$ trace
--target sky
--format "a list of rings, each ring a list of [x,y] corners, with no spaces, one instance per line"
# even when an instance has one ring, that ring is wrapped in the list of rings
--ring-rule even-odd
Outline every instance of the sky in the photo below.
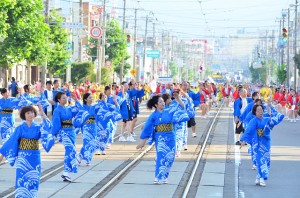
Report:
[[[279,18],[281,17],[282,9],[288,9],[289,5],[295,3],[295,0],[201,0],[126,0],[128,10],[126,11],[127,19],[132,26],[133,22],[133,8],[138,8],[139,22],[138,21],[140,31],[144,30],[145,17],[147,14],[152,17],[152,22],[156,22],[156,27],[158,31],[166,30],[177,36],[189,38],[214,37],[231,35],[235,35],[238,30],[242,30],[246,33],[256,33],[275,30],[275,31],[279,31]],[[109,4],[113,4],[118,8],[122,8],[124,0],[109,0]],[[291,12],[291,20],[294,15],[293,9]],[[122,10],[119,9],[119,14],[122,14]]]

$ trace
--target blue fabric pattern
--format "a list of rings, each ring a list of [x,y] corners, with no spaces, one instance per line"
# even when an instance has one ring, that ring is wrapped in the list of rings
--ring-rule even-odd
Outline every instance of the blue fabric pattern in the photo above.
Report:
[[[0,149],[0,153],[3,154],[8,161],[11,166],[15,165],[15,161],[17,161],[16,166],[16,182],[15,184],[16,188],[16,192],[15,197],[37,197],[37,194],[40,182],[41,168],[40,150],[19,150],[19,141],[21,138],[34,139],[41,139],[42,145],[48,153],[54,143],[54,140],[51,133],[50,133],[52,125],[49,119],[43,119],[42,124],[37,124],[33,122],[29,128],[25,122],[24,122],[16,128],[14,132],[8,140],[4,144]]]

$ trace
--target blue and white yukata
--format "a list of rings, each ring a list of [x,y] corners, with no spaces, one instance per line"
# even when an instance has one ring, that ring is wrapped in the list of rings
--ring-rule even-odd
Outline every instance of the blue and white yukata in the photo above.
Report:
[[[120,120],[123,118],[122,117],[117,107],[102,100],[101,100],[95,105],[95,109],[97,113],[96,115],[97,135],[96,137],[100,151],[104,152],[107,146],[107,144],[111,135],[113,128],[111,124],[111,121],[115,122]]]
[[[283,120],[284,116],[283,114],[273,112],[271,116],[272,117],[264,117],[261,119],[255,116],[256,117],[252,119],[247,126],[246,130],[241,139],[241,141],[246,142],[252,145],[254,153],[253,154],[256,161],[257,168],[257,172],[256,179],[260,179],[261,178],[265,180],[268,179],[270,167],[270,159],[271,137],[271,131],[273,127],[280,123]]]
[[[179,154],[185,144],[186,146],[187,144],[188,131],[187,126],[187,121],[181,121],[183,122],[174,123],[175,132],[176,136],[176,150],[178,153]],[[189,118],[194,117],[193,111],[194,113],[194,107],[192,101],[190,101],[187,99],[182,97],[181,99],[184,105],[184,107],[183,107],[175,100],[172,101],[169,107],[170,108],[175,108],[175,112],[177,110],[181,110],[181,111],[185,110],[188,112]]]
[[[61,105],[57,105],[57,106],[54,111],[52,120],[53,126],[52,130],[52,134],[58,138],[58,139],[60,143],[61,141],[64,146],[65,150],[64,163],[64,172],[70,172],[77,173],[76,151],[75,145],[76,141],[76,134],[73,125],[73,120],[72,120],[77,114],[79,110],[79,108],[75,106],[62,107]]]
[[[133,119],[135,111],[133,104],[133,102],[131,98],[129,93],[127,92],[126,91],[123,95],[123,92],[119,92],[118,95],[119,98],[120,112],[122,116],[123,121],[129,121]]]
[[[253,149],[253,145],[255,142],[255,139],[253,139],[253,141],[254,143],[249,143],[248,146],[248,152],[251,156],[252,163],[255,167],[257,166],[256,159],[256,153],[257,151]],[[250,112],[248,112],[248,113],[242,121],[244,125],[245,129],[246,129],[249,123],[252,119],[256,117],[252,112],[252,108]],[[266,118],[270,117],[269,113],[267,111],[267,107],[268,106],[264,105],[264,112],[263,117]],[[271,114],[277,114],[277,111],[272,107],[270,107]],[[254,132],[255,134],[255,131]]]
[[[184,97],[181,98],[181,99],[184,105],[184,107],[188,114],[189,118],[190,119],[186,122],[185,123],[185,127],[183,127],[183,145],[186,146],[187,146],[188,132],[188,123],[190,120],[195,118],[195,110],[194,101],[191,97],[191,99],[188,99]],[[195,98],[197,98],[198,96],[198,95],[191,91],[189,91],[189,95],[190,95]],[[199,97],[200,98],[200,94]],[[200,99],[198,100],[200,101]]]
[[[116,110],[114,114],[116,115],[114,117],[117,119],[111,119],[108,125],[110,126],[108,127],[112,129],[110,134],[109,137],[109,141],[107,142],[112,143],[114,142],[114,137],[116,130],[117,132],[117,121],[120,120],[122,119],[122,116],[120,112],[120,106],[115,104],[114,99],[113,101],[113,96],[109,96],[107,99],[107,103],[111,105],[115,105]],[[118,104],[120,100],[120,99],[119,95],[117,98]],[[118,120],[116,121],[113,120]]]
[[[39,105],[39,104],[41,105],[43,109],[46,109],[49,105],[50,107],[50,104],[47,99],[45,95],[43,94],[45,93],[41,93],[40,96],[34,96],[30,94],[25,93],[20,96],[23,97],[27,100],[31,102],[34,105]]]
[[[8,139],[0,149],[0,153],[8,160],[10,165],[13,166],[17,160],[16,167],[16,192],[15,197],[19,198],[28,197],[32,198],[37,196],[37,194],[39,187],[41,172],[41,160],[39,146],[39,139],[41,139],[42,145],[48,153],[54,143],[54,140],[51,133],[51,127],[52,125],[48,118],[44,119],[43,120],[42,124],[36,124],[34,121],[29,127],[25,121],[20,125],[16,127],[10,138]]]
[[[81,128],[83,140],[83,145],[80,151],[79,156],[80,160],[82,159],[86,161],[88,165],[90,163],[95,152],[98,147],[99,143],[96,139],[97,132],[96,119],[96,115],[97,113],[95,109],[95,105],[89,106],[85,104],[82,105],[76,101],[76,105],[78,108],[78,104],[80,104],[81,108],[81,109],[76,116],[74,120],[74,126],[78,128],[79,127]]]
[[[10,136],[14,130],[15,119],[14,117],[13,110],[15,109],[19,109],[30,104],[30,102],[23,97],[17,97],[19,98],[14,97],[10,97],[6,99],[2,98],[0,100],[0,133],[2,141],[3,144]]]
[[[148,142],[151,144],[155,141],[156,151],[156,163],[155,180],[159,182],[161,181],[163,182],[168,179],[169,173],[175,158],[176,146],[176,137],[174,125],[175,123],[184,122],[190,119],[188,115],[185,111],[179,111],[174,108],[168,108],[160,112],[156,110],[150,115],[145,124],[140,137],[141,139],[145,139],[149,138]]]
[[[132,101],[133,106],[135,111],[134,114],[135,112],[135,117],[140,113],[139,108],[139,99],[143,97],[145,94],[145,93],[144,89],[138,90],[134,88],[135,89],[128,90],[129,95]]]

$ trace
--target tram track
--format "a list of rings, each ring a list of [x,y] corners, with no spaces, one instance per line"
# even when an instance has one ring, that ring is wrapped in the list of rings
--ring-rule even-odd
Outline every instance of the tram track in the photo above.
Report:
[[[203,157],[205,150],[207,146],[211,140],[212,132],[215,127],[218,116],[223,106],[222,104],[221,106],[213,116],[209,116],[211,117],[206,125],[205,131],[202,135],[198,143],[197,149],[194,151],[193,158],[191,159],[179,184],[174,192],[173,197],[178,197],[178,195],[182,195],[182,197],[189,197],[190,191],[193,190],[192,186],[197,186],[197,180],[201,179],[201,175],[196,177],[195,178],[196,173],[201,172],[201,165],[203,167],[205,163],[205,159]],[[146,149],[141,152],[139,151],[132,152],[133,156],[129,157],[111,172],[98,182],[91,188],[81,197],[103,197],[109,193],[122,179],[128,175],[132,169],[145,159],[146,161],[146,157],[151,151],[155,152],[154,145],[149,145]],[[63,170],[63,162],[62,162],[45,170],[43,170],[41,178],[41,183],[42,183],[53,177],[58,174]],[[15,191],[13,186],[7,190],[1,193],[0,192],[0,197],[13,197]],[[139,119],[136,126],[135,125],[135,130],[145,123],[144,119]],[[115,135],[114,140],[119,139],[120,133],[119,135]],[[93,169],[92,167],[90,170],[85,170],[84,169],[85,173]],[[57,192],[53,192],[55,193],[50,196],[55,196]],[[72,182],[64,186],[72,185]],[[76,180],[80,179],[80,175]]]
[[[42,174],[40,179],[40,183],[46,182],[45,181],[63,171],[64,166],[64,162],[61,162],[47,169],[42,171]],[[13,186],[11,187],[5,191],[1,193],[0,192],[0,197],[5,198],[13,197],[13,196],[15,193],[15,187]],[[146,122],[142,121],[140,122],[138,121],[136,126],[133,128],[136,129],[144,124]],[[119,138],[121,134],[119,134],[114,137],[114,141],[118,139]],[[7,162],[2,162],[0,165],[0,166],[9,163]],[[40,146],[40,150],[44,150],[42,146]],[[55,144],[59,142],[56,139]],[[120,166],[125,166],[121,164]],[[126,160],[124,163],[126,164]],[[127,133],[127,131],[124,132]]]
[[[185,172],[186,173],[192,173],[185,175],[180,183],[181,185],[177,187],[177,189],[174,193],[173,197],[178,197],[178,193],[182,195],[182,197],[187,197],[193,182],[198,182],[194,180],[196,172],[199,168],[201,161],[206,160],[203,157],[206,148],[209,143],[209,139],[216,124],[216,121],[218,118],[219,113],[223,107],[223,104],[222,104],[214,117],[210,119],[209,124],[208,122],[206,133],[202,135],[198,144],[198,147],[194,153],[195,159],[190,161],[190,164]],[[128,161],[126,166],[119,171],[115,171],[109,178],[105,184],[101,181],[92,189],[86,194],[81,197],[89,197],[94,198],[103,197],[112,190],[114,186],[118,185],[119,182],[139,163],[143,161],[143,157],[147,155],[150,151],[154,151],[154,144],[150,145],[137,156],[135,158]]]

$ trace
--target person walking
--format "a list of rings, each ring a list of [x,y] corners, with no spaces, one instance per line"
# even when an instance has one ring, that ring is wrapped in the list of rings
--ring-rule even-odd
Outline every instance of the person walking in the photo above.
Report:
[[[10,86],[9,84],[9,89],[11,93],[12,98],[13,97],[16,97],[18,93],[18,84],[17,84],[15,79],[13,76],[12,79]]]

